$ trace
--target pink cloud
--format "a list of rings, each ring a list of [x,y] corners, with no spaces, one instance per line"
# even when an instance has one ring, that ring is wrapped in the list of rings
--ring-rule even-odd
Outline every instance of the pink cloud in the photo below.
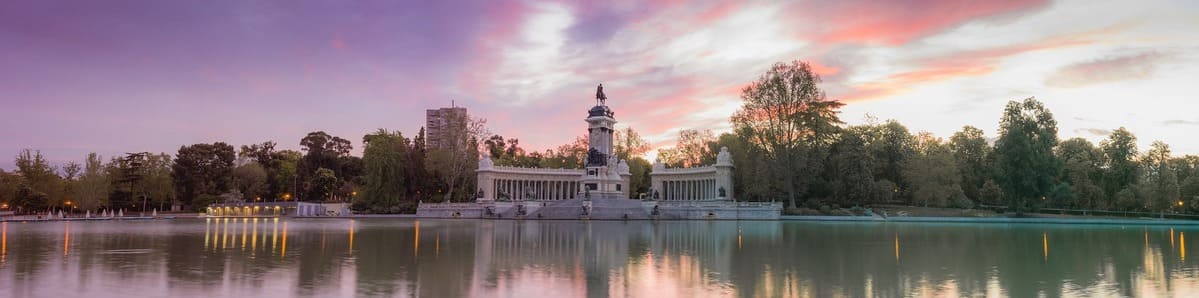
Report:
[[[1026,11],[1046,7],[1049,1],[1042,0],[983,1],[934,0],[930,1],[821,1],[796,3],[788,8],[790,18],[795,26],[799,27],[805,38],[814,40],[818,43],[855,43],[897,46],[976,20]]]
[[[1045,83],[1049,86],[1067,88],[1083,87],[1089,85],[1119,81],[1143,79],[1151,76],[1155,71],[1156,65],[1170,59],[1169,55],[1155,52],[1149,52],[1131,55],[1117,56],[1110,56],[1089,61],[1071,64],[1063,67],[1048,78]]]
[[[916,69],[909,71],[892,74],[881,80],[853,86],[846,92],[832,96],[833,99],[845,102],[854,102],[881,98],[903,93],[915,86],[958,78],[979,76],[992,73],[1003,59],[1019,54],[1043,50],[1079,46],[1093,43],[1089,33],[1051,38],[1024,44],[955,53],[949,55],[918,61]]]

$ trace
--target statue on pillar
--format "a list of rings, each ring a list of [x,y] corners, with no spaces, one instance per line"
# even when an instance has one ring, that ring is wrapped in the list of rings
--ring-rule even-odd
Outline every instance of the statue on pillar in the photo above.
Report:
[[[596,97],[597,101],[597,105],[606,105],[606,100],[607,98],[603,91],[602,83],[597,86]]]

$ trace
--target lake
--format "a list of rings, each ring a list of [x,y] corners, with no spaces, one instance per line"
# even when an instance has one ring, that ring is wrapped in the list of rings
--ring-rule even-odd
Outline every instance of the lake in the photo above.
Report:
[[[195,219],[127,221],[0,223],[0,296],[13,297],[342,297],[367,296],[478,297],[572,297],[595,296],[672,297],[723,296],[761,297],[1043,296],[1199,296],[1199,273],[1194,252],[1189,260],[1187,247],[1195,248],[1199,230],[1193,227],[1086,225],[883,223],[838,223],[769,221],[557,221],[363,219]]]

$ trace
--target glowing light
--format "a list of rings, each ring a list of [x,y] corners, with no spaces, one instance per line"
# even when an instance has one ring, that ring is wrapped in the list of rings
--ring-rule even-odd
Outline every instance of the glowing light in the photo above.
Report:
[[[354,237],[354,228],[355,222],[354,220],[350,220],[349,237],[349,251],[351,252],[353,251]]]
[[[0,264],[4,264],[6,259],[6,255],[7,233],[7,222],[2,222],[0,225]]]
[[[415,221],[415,225],[414,244],[414,256],[415,258],[418,254],[419,248],[419,239],[420,227],[420,223],[419,221]]]
[[[284,222],[283,225],[282,237],[281,248],[281,256],[280,254],[281,259],[285,258],[286,253],[287,233],[287,222]]]
[[[70,237],[70,222],[66,222],[65,227],[64,239],[63,254],[65,256],[67,256],[69,251]]]
[[[1042,240],[1043,248],[1043,257],[1046,262],[1047,260],[1048,252],[1047,239],[1047,235],[1044,231],[1042,235],[1043,236]]]
[[[894,238],[895,256],[897,264],[898,263],[900,258],[900,244],[899,244],[897,232],[896,231]]]
[[[1185,261],[1185,240],[1184,233],[1180,231],[1179,238],[1180,256],[1182,261]]]

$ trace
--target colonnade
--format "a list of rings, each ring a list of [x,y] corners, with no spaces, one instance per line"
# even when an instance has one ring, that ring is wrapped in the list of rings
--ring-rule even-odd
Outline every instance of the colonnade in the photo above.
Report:
[[[497,194],[498,199],[517,201],[536,200],[564,200],[573,198],[579,192],[581,188],[577,181],[557,180],[533,180],[511,179],[494,179],[493,184],[493,193]]]
[[[719,196],[717,182],[715,178],[709,179],[695,179],[673,180],[667,180],[661,181],[660,187],[663,191],[659,194],[661,200],[705,200],[714,199]]]

